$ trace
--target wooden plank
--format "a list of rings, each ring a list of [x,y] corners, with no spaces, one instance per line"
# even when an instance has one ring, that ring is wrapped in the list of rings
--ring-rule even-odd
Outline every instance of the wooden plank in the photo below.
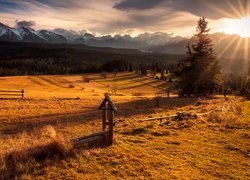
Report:
[[[112,101],[108,94],[105,94],[105,98],[108,100],[109,106],[113,109],[111,110],[117,111],[117,109],[113,102]]]
[[[97,136],[105,136],[105,134],[109,133],[106,131],[103,132],[98,132],[94,133],[84,136],[77,138],[71,140],[74,141],[79,141],[90,138]]]
[[[0,90],[0,92],[11,92],[9,93],[14,92],[22,93],[22,90],[16,91],[18,90]]]
[[[22,94],[0,94],[0,96],[22,96]]]
[[[160,117],[150,118],[139,120],[140,121],[149,121],[154,120],[165,119],[179,116],[176,114],[173,115],[165,116]]]
[[[105,96],[105,97],[101,104],[98,108],[100,110],[105,109],[103,108],[108,108],[106,107],[105,106],[106,102],[108,102],[109,108],[110,109],[114,111],[117,111],[117,109],[113,102],[112,101],[108,94],[103,95]]]
[[[104,107],[104,106],[99,109],[100,110],[113,110],[109,107]]]
[[[105,131],[106,127],[107,116],[107,112],[104,108],[102,111],[102,131]]]
[[[105,103],[106,105],[107,99],[105,97],[104,99],[98,108],[100,110],[103,108],[105,108]]]
[[[177,114],[173,114],[175,115],[171,115],[159,117],[150,118],[138,120],[141,121],[146,121],[159,120],[166,119],[174,117],[178,117],[180,115]],[[200,113],[196,114],[197,116],[201,116],[209,113],[211,112],[207,112],[205,113]]]
[[[113,139],[114,129],[113,131],[114,123],[113,121],[114,117],[114,111],[110,111],[112,110],[108,111],[108,116],[109,128],[108,133],[109,131],[109,141],[111,145],[113,143]]]
[[[87,138],[89,139],[84,139],[79,141],[75,141],[74,144],[77,145],[88,143],[99,141],[103,141],[104,140],[104,136],[94,136],[96,137]]]

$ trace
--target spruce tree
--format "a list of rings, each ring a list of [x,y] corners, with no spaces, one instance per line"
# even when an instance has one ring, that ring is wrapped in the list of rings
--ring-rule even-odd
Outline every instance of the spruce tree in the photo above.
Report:
[[[184,94],[189,95],[198,95],[196,94],[204,95],[209,94],[215,89],[217,89],[220,82],[220,69],[216,55],[212,47],[213,46],[212,41],[209,37],[209,33],[210,29],[207,28],[208,23],[204,17],[199,19],[196,30],[198,32],[194,36],[195,43],[190,45],[190,42],[187,46],[187,59],[182,60],[178,63],[177,68],[176,75],[178,79],[180,91],[180,95],[183,96]]]
[[[131,63],[129,63],[129,72],[133,72],[133,64]]]

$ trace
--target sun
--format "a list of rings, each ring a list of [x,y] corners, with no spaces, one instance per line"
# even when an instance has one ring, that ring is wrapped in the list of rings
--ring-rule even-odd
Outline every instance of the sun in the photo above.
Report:
[[[237,34],[241,36],[242,37],[250,37],[250,16],[246,16],[248,17],[244,17],[240,19],[226,19],[225,21],[224,32],[228,34]]]

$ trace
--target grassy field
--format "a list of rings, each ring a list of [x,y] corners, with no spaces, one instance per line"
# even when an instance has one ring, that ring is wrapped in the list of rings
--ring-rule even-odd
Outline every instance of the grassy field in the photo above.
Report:
[[[99,96],[106,92],[110,92],[112,85],[117,84],[117,94],[125,96],[142,95],[151,95],[167,93],[166,92],[167,89],[175,89],[173,83],[169,83],[156,79],[148,77],[137,75],[133,73],[117,73],[116,78],[114,73],[108,73],[106,79],[100,74],[71,75],[63,76],[65,75],[37,76],[26,76],[4,77],[0,77],[0,89],[16,90],[23,89],[25,90],[25,97],[28,98],[43,98],[41,99],[54,97],[57,98],[71,98],[91,96]],[[87,77],[90,79],[90,83],[85,83],[83,79]]]
[[[0,116],[0,179],[101,179],[232,179],[248,179],[250,175],[250,134],[249,130],[250,102],[236,97],[230,97],[227,101],[219,97],[209,99],[187,98],[177,98],[172,94],[170,99],[163,97],[160,102],[160,107],[156,107],[154,96],[159,95],[165,96],[166,89],[173,91],[173,84],[147,77],[140,76],[130,73],[118,73],[117,77],[109,73],[107,80],[98,74],[89,74],[90,83],[83,83],[83,75],[59,76],[40,76],[0,77],[0,89],[25,89],[25,99],[1,99]],[[110,86],[114,83],[118,85],[117,96],[111,96],[118,109],[115,119],[116,124],[115,131],[115,141],[112,146],[91,148],[82,147],[74,148],[69,145],[67,140],[101,130],[101,114],[97,109],[103,98],[103,93],[110,91]],[[169,119],[162,122],[157,121],[139,121],[143,119],[174,114],[178,112],[208,113],[195,119],[178,121]],[[35,157],[29,156],[33,152],[46,147],[43,156]],[[52,142],[56,146],[49,147]]]

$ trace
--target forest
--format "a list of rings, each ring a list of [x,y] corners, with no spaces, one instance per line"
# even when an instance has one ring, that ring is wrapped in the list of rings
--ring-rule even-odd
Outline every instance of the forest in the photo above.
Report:
[[[123,71],[128,70],[129,63],[133,63],[133,66],[142,63],[148,64],[155,63],[170,65],[175,63],[185,56],[183,55],[175,55],[159,53],[142,52],[138,50],[128,49],[101,48],[82,45],[72,45],[62,44],[56,45],[32,43],[20,43],[0,42],[0,76],[24,75],[57,74],[67,74],[86,73],[90,73],[106,71],[110,72],[114,70]]]

